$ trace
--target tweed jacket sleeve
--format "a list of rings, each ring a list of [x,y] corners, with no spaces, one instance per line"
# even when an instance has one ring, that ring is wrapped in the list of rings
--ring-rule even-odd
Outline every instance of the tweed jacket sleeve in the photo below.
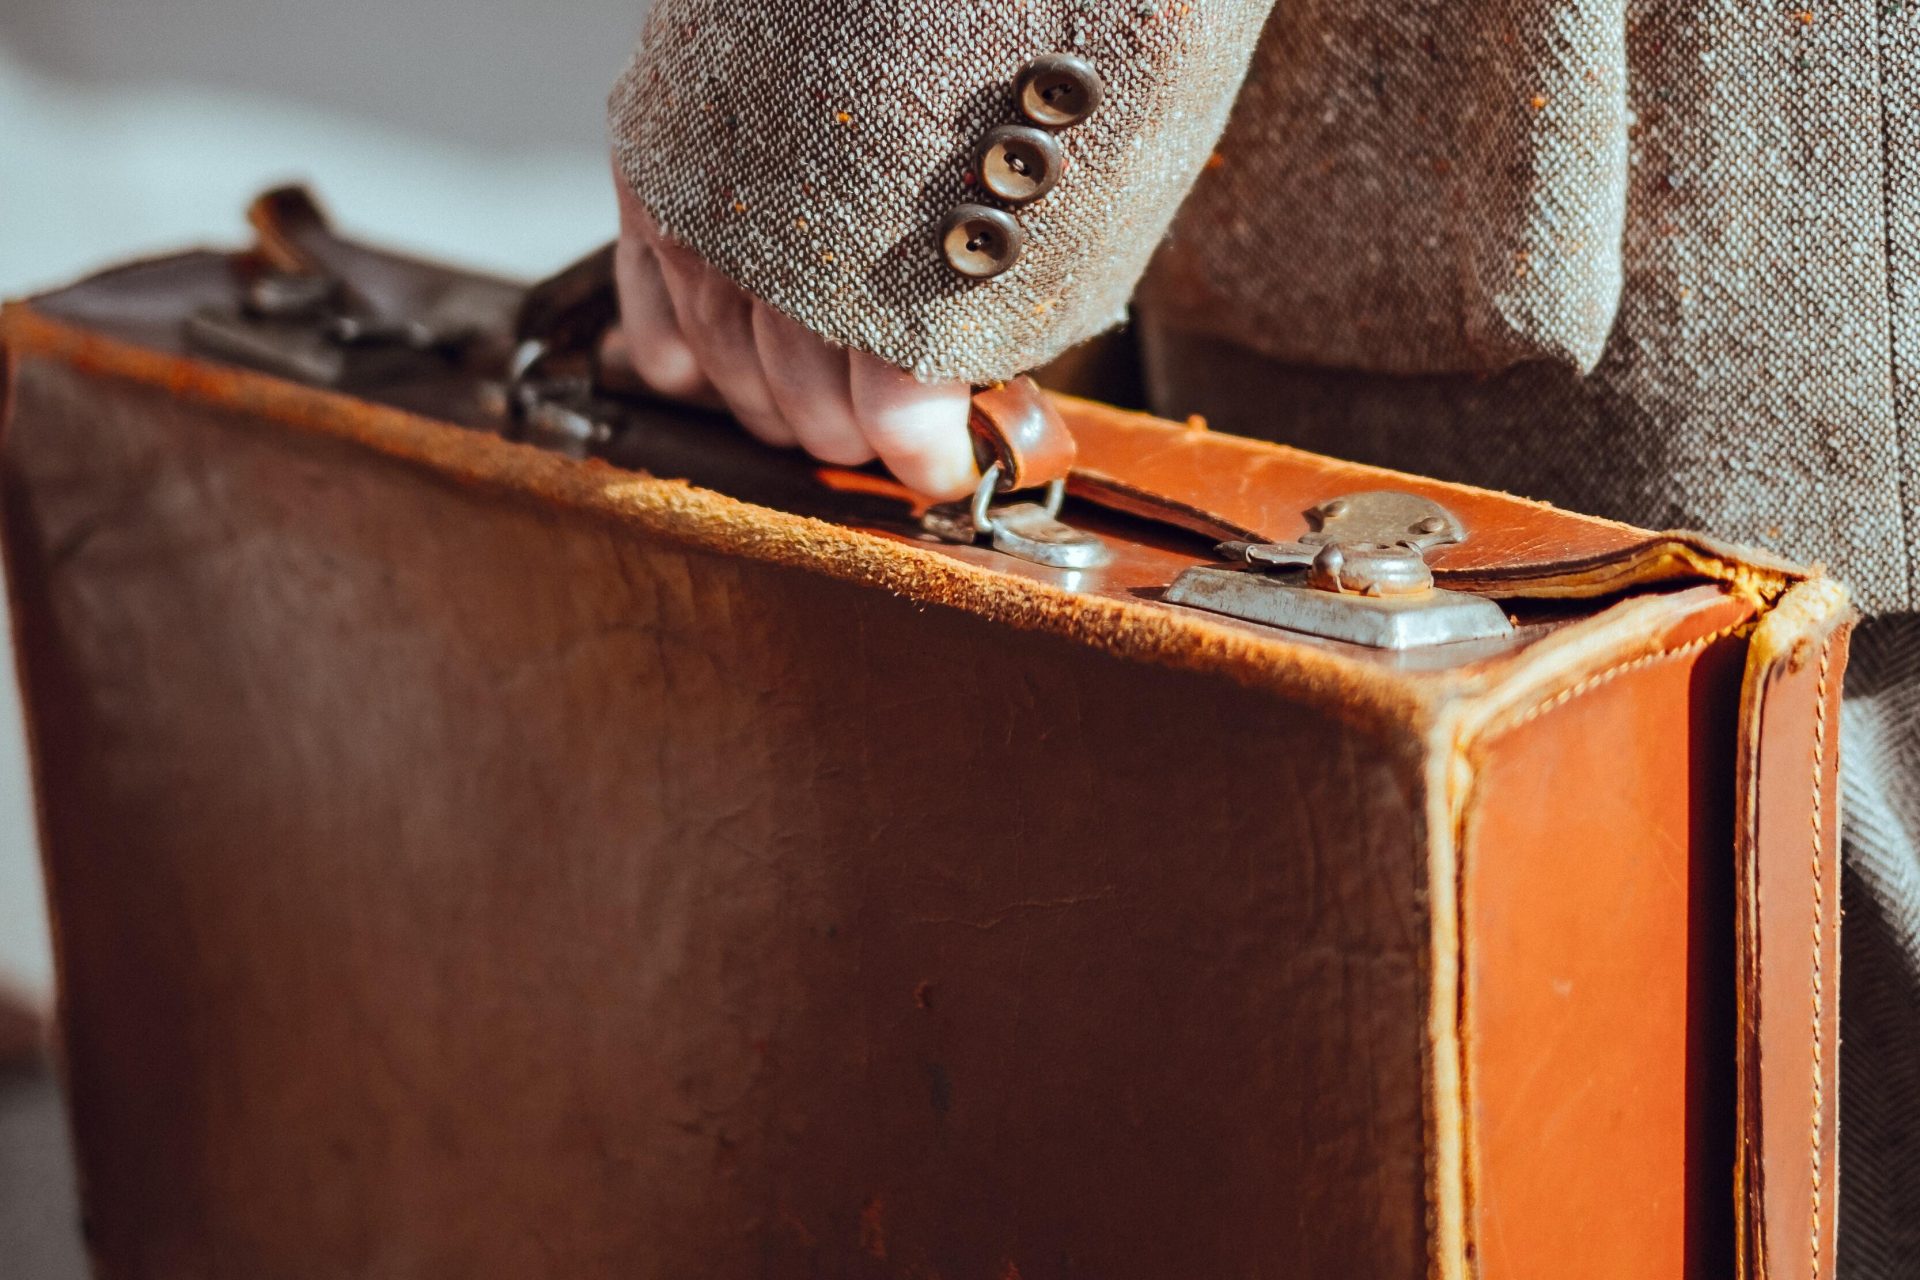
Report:
[[[1267,15],[1266,0],[655,0],[635,58],[610,97],[610,125],[619,169],[662,228],[760,298],[834,342],[870,352],[923,378],[991,381],[1027,370],[1123,319],[1129,294],[1220,134]],[[1035,57],[1073,53],[1095,68],[1105,87],[1099,107],[1083,121],[1055,132],[1062,160],[1058,184],[1038,200],[1011,209],[1025,242],[1012,267],[988,280],[963,277],[942,256],[941,225],[956,205],[992,204],[973,172],[978,142],[994,126],[1020,123],[1015,80]]]

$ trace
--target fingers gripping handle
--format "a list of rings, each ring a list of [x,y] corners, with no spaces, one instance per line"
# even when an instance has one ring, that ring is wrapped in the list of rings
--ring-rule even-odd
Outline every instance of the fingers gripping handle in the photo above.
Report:
[[[1066,477],[1075,459],[1075,444],[1063,418],[1030,377],[1022,376],[974,390],[968,419],[982,473],[999,464],[995,491],[1045,487]],[[617,321],[612,245],[586,257],[530,290],[520,312],[517,335],[524,351],[537,350],[547,355],[593,351],[604,328]]]
[[[1073,464],[1077,448],[1063,417],[1030,377],[1022,376],[974,390],[968,421],[983,474],[998,466],[993,491],[1041,488],[1065,479]],[[516,334],[524,362],[536,352],[541,359],[596,350],[602,331],[617,320],[612,245],[591,254],[528,291],[519,314]]]
[[[923,526],[938,537],[955,542],[973,542],[987,537],[1000,552],[1040,564],[1067,570],[1090,569],[1107,563],[1112,555],[1100,538],[1059,520],[1068,475],[1076,455],[1076,444],[1059,411],[1031,378],[1023,376],[974,391],[969,418],[982,476],[970,503],[931,508],[923,517]],[[997,494],[1011,489],[1045,489],[1045,500],[993,503]]]

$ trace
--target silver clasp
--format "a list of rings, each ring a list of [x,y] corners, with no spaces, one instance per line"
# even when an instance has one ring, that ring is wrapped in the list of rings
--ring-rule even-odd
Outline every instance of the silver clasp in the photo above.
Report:
[[[1464,541],[1466,532],[1454,516],[1433,500],[1399,491],[1372,491],[1329,500],[1305,513],[1313,528],[1293,542],[1271,543],[1234,542],[1220,545],[1221,555],[1266,569],[1305,568],[1309,585],[1326,591],[1374,596],[1412,595],[1433,588],[1433,579],[1424,554],[1432,548]]]
[[[1372,491],[1330,499],[1305,513],[1312,528],[1293,542],[1220,544],[1219,553],[1242,568],[1197,567],[1182,574],[1167,591],[1165,600],[1336,640],[1394,650],[1510,635],[1513,629],[1503,609],[1489,599],[1437,588],[1426,555],[1430,549],[1466,541],[1466,530],[1450,512],[1431,499],[1399,491]]]

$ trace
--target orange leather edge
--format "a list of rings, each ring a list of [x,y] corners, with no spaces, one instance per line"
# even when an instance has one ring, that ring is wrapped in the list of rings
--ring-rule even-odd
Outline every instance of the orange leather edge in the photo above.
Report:
[[[1334,459],[1279,445],[1208,431],[1201,423],[1180,424],[1071,397],[1055,396],[1080,449],[1069,489],[1088,501],[1142,517],[1160,520],[1208,537],[1286,541],[1311,529],[1305,512],[1332,496],[1384,488],[1420,493],[1448,507],[1469,532],[1466,541],[1428,552],[1440,585],[1502,597],[1593,598],[1647,585],[1689,581],[1721,581],[1760,603],[1768,603],[1805,574],[1800,568],[1763,552],[1683,532],[1655,533],[1507,494]]]
[[[1538,690],[1487,720],[1464,749],[1472,778],[1459,834],[1460,1008],[1467,1245],[1474,1275],[1493,1280],[1552,1275],[1568,1280],[1645,1276],[1723,1280],[1734,1252],[1725,1188],[1734,1126],[1732,867],[1726,853],[1734,812],[1733,758],[1742,667],[1756,609],[1733,594],[1706,587],[1679,594],[1701,603],[1684,617],[1645,616],[1640,631],[1606,665]]]
[[[1739,1154],[1734,1172],[1739,1274],[1744,1280],[1827,1280],[1834,1272],[1837,1192],[1840,918],[1838,779],[1840,696],[1853,616],[1844,587],[1815,579],[1793,589],[1755,631],[1743,687],[1737,806]]]

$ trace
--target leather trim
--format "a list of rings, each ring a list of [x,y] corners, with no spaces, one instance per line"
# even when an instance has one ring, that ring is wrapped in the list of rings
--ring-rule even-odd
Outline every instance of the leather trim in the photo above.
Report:
[[[1703,585],[1688,590],[1637,597],[1620,602],[1586,625],[1539,643],[1487,697],[1460,699],[1432,727],[1428,757],[1433,958],[1430,1037],[1431,1149],[1435,1154],[1430,1199],[1435,1211],[1435,1280],[1466,1280],[1482,1272],[1473,1189],[1478,1175],[1477,1108],[1470,1062],[1470,1011],[1467,1006],[1464,878],[1486,755],[1511,731],[1649,666],[1690,658],[1751,628],[1757,607],[1717,586]]]
[[[1818,579],[1795,588],[1755,631],[1742,699],[1737,838],[1739,1157],[1734,1170],[1740,1277],[1758,1280],[1826,1280],[1834,1271],[1838,1160],[1838,972],[1840,963],[1838,733],[1841,680],[1854,615],[1843,587]]]
[[[1348,652],[1153,602],[1095,597],[1031,577],[996,571],[897,539],[743,502],[679,481],[574,460],[417,414],[249,370],[167,354],[49,316],[30,303],[0,308],[0,347],[12,358],[54,359],[97,376],[130,380],[297,431],[346,440],[464,487],[608,516],[685,546],[791,565],[837,578],[882,586],[912,599],[959,608],[1023,630],[1049,630],[1118,654],[1185,669],[1213,671],[1244,683],[1278,690],[1357,726],[1376,729],[1430,719],[1430,700],[1444,695],[1437,683],[1415,689],[1393,671]]]
[[[1056,399],[1079,444],[1079,458],[1069,486],[1076,496],[1126,513],[1169,523],[1209,538],[1288,541],[1310,530],[1306,511],[1337,495],[1387,487],[1425,494],[1452,510],[1469,531],[1467,541],[1429,553],[1437,581],[1451,588],[1510,598],[1594,598],[1654,584],[1719,580],[1760,602],[1771,601],[1804,576],[1802,569],[1767,553],[1684,532],[1654,533],[1506,494],[1333,459],[1284,446],[1209,431],[1197,420],[1184,425],[1064,395]]]
[[[1677,593],[1693,607],[1683,615],[1641,610],[1611,654],[1569,652],[1564,658],[1598,657],[1597,665],[1556,664],[1559,673],[1484,718],[1460,749],[1467,785],[1459,808],[1460,1026],[1466,1249],[1481,1280],[1606,1280],[1613,1276],[1726,1277],[1734,1254],[1725,1186],[1734,1133],[1732,868],[1725,850],[1733,819],[1732,760],[1742,668],[1753,606],[1714,587]]]

